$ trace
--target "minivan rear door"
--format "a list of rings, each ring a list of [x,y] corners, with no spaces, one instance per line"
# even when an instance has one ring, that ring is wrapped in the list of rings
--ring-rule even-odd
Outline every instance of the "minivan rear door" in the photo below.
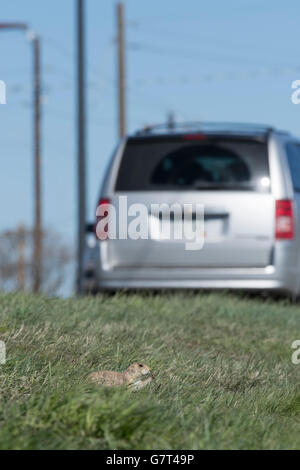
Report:
[[[149,238],[145,240],[109,240],[107,254],[110,267],[165,267],[200,268],[261,267],[270,265],[274,238],[274,203],[271,191],[267,142],[262,137],[226,136],[191,134],[193,135],[149,136],[129,138],[121,160],[112,200],[118,214],[119,196],[127,196],[127,208],[138,203],[146,206],[149,228]],[[186,249],[186,239],[176,239],[157,236],[157,227],[163,228],[160,224],[163,213],[152,215],[152,204],[167,204],[193,205],[200,204],[204,205],[204,245],[201,250],[191,251]],[[177,223],[179,219],[171,218],[171,225]]]

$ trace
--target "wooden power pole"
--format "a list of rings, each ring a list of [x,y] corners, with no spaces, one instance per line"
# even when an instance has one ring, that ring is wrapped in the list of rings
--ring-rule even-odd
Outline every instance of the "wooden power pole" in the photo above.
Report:
[[[40,40],[38,36],[35,36],[33,40],[34,54],[34,136],[34,151],[35,155],[34,162],[34,182],[35,204],[34,240],[33,266],[34,270],[33,281],[33,290],[36,294],[40,291],[42,279],[42,232],[41,209],[41,137],[40,133],[41,123],[41,98],[40,49]]]
[[[78,214],[77,252],[77,294],[83,294],[83,264],[85,245],[86,203],[86,100],[85,77],[86,68],[85,59],[85,4],[84,0],[77,0],[77,168]]]
[[[126,87],[125,64],[125,44],[124,21],[124,6],[121,2],[117,4],[117,15],[118,37],[117,41],[118,43],[118,90],[119,112],[119,137],[122,138],[126,135]]]
[[[17,278],[18,290],[23,291],[25,290],[25,281],[26,283],[25,274],[25,241],[26,231],[23,225],[20,225],[17,232],[17,249],[18,253],[17,270]]]

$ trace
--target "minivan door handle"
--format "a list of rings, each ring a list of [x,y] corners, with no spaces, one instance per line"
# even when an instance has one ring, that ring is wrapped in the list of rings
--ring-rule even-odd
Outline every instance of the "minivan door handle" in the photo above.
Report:
[[[229,213],[227,212],[205,212],[204,215],[204,220],[221,219],[225,219],[229,217]]]
[[[204,216],[205,220],[212,219],[218,219],[222,218],[223,219],[228,218],[230,214],[229,213],[224,207],[204,207]]]

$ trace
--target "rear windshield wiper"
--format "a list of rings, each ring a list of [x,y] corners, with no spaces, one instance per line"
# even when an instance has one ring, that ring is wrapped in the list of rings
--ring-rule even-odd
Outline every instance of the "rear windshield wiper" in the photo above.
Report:
[[[252,191],[255,189],[254,186],[248,185],[234,184],[214,183],[216,184],[210,183],[202,183],[200,184],[193,187],[193,188],[197,190],[245,190]]]

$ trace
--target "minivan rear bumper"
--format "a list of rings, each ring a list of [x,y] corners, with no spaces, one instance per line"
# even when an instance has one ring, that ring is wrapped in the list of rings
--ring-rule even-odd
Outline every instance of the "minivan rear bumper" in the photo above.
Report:
[[[213,269],[196,269],[192,270],[176,269],[144,270],[140,268],[132,269],[122,269],[114,270],[101,276],[99,283],[99,288],[104,290],[127,289],[182,289],[235,289],[258,290],[268,290],[283,291],[296,294],[297,290],[297,286],[291,273],[277,273],[274,266],[269,266],[261,269],[244,270],[230,269],[219,270]]]
[[[166,280],[158,282],[155,280],[142,280],[138,279],[134,280],[122,279],[116,280],[104,281],[100,283],[100,290],[118,290],[123,289],[128,290],[151,289],[155,290],[172,289],[187,289],[191,290],[198,289],[228,289],[251,290],[267,290],[280,291],[290,293],[294,293],[284,283],[276,280],[233,280],[229,279],[225,280],[196,280],[184,281],[180,280],[174,281]]]
[[[252,268],[203,268],[151,267],[136,266],[132,267],[116,267],[105,270],[100,261],[100,268],[95,279],[95,290],[142,289],[152,289],[156,290],[165,289],[231,289],[254,290],[268,290],[281,291],[295,295],[299,294],[299,274],[297,258],[295,254],[295,247],[293,242],[285,241],[275,245],[272,258],[273,263],[266,267]]]

